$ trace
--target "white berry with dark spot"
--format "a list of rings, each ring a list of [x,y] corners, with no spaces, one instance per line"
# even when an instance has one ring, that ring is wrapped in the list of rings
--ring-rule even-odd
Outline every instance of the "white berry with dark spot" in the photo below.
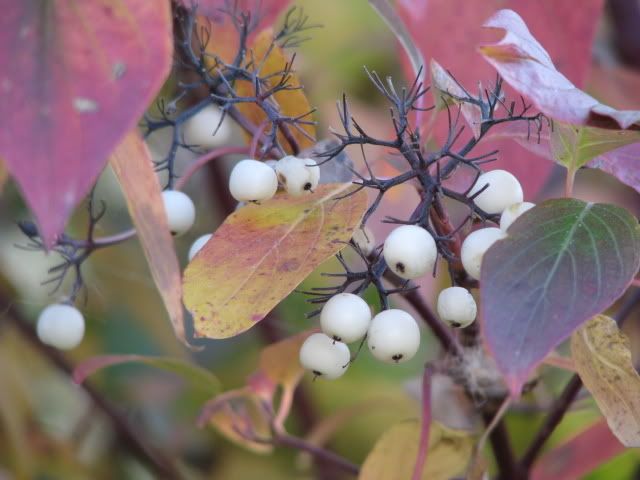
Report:
[[[354,243],[361,251],[365,256],[369,256],[373,252],[375,248],[375,238],[373,232],[366,226],[361,226],[356,229],[353,234],[352,239]]]
[[[195,256],[204,246],[209,240],[212,236],[212,234],[206,234],[199,237],[194,241],[189,250],[188,255],[188,260],[191,261]]]
[[[262,162],[252,159],[246,159],[237,163],[232,170],[229,179],[229,187],[231,195],[239,202],[257,202],[267,200],[273,197],[277,191],[278,183],[276,174],[274,169]]]
[[[210,104],[184,122],[182,130],[185,144],[192,146],[197,146],[210,149],[221,145],[228,141],[231,134],[230,124],[226,121],[220,122],[222,115],[220,109]]]
[[[368,333],[368,346],[370,351],[375,358],[387,363],[401,363],[410,360],[418,351],[420,344],[420,331],[418,325],[413,317],[405,311],[398,309],[389,309],[381,312],[374,317],[371,323]]]
[[[81,312],[73,306],[66,304],[53,304],[48,306],[40,313],[37,323],[37,334],[39,339],[44,343],[59,349],[66,350],[72,349],[79,345],[84,337],[85,329],[85,321]]]
[[[371,320],[371,311],[369,305],[360,297],[354,294],[348,293],[339,293],[330,298],[324,306],[320,315],[320,323],[322,331],[328,336],[338,341],[349,343],[359,340],[367,333]]]
[[[476,205],[485,212],[489,214],[496,214],[501,213],[509,206],[523,201],[523,190],[517,178],[509,172],[504,170],[492,170],[479,176],[469,193],[469,197],[473,197],[476,193],[481,191],[473,200]],[[486,185],[486,189],[482,190]]]
[[[512,205],[505,209],[502,213],[500,220],[500,228],[506,232],[513,222],[518,218],[524,213],[534,207],[535,207],[535,204],[530,202],[521,202]]]
[[[297,196],[311,192],[318,186],[320,177],[320,170],[315,161],[308,158],[301,158],[289,155],[282,158],[276,163],[275,170],[279,181],[290,195]]]
[[[331,380],[336,379],[344,374],[349,364],[351,358],[349,349],[346,344],[336,341],[322,333],[316,333],[309,336],[304,342],[299,353],[299,360],[301,365],[306,369],[312,372],[315,376]]]
[[[463,328],[468,326],[473,323],[476,318],[477,312],[477,306],[474,298],[467,289],[458,286],[454,286],[442,290],[438,296],[437,305],[437,311],[439,316],[442,321],[455,328]]]
[[[175,190],[166,190],[162,192],[162,197],[167,220],[170,231],[175,236],[179,236],[187,232],[193,225],[195,221],[196,211],[193,203],[189,196],[182,192]]]
[[[388,267],[399,276],[405,279],[415,279],[424,275],[433,270],[435,262],[437,258],[437,249],[435,241],[429,232],[423,228],[415,225],[404,225],[394,229],[388,236],[383,247],[383,254]]]
[[[468,235],[462,244],[461,249],[461,261],[464,268],[469,275],[475,279],[480,279],[482,261],[485,253],[494,243],[506,237],[506,233],[499,228],[490,227],[477,230]]]

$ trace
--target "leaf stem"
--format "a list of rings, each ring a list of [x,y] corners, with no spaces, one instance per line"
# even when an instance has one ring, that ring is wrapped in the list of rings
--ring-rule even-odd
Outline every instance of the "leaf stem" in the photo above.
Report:
[[[417,456],[412,476],[412,480],[421,480],[428,453],[431,418],[431,380],[434,370],[433,366],[427,365],[424,370],[422,381],[422,412],[420,436]]]
[[[576,170],[572,168],[567,168],[565,180],[565,197],[569,198],[572,197],[573,193],[575,178],[576,174]]]

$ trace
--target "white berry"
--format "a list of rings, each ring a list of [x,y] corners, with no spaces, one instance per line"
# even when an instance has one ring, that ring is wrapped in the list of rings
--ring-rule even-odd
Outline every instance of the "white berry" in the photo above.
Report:
[[[406,279],[414,279],[422,276],[428,272],[432,271],[437,257],[437,249],[435,241],[428,231],[418,226],[412,225],[403,225],[395,229],[390,233],[385,241],[383,249],[383,254],[388,267],[392,270],[399,276]]]
[[[320,176],[320,170],[315,161],[308,158],[301,158],[289,155],[282,158],[277,162],[275,169],[278,179],[285,189],[290,195],[297,196],[313,191],[318,185]]]
[[[262,162],[251,159],[246,159],[237,163],[234,167],[230,175],[229,184],[230,193],[237,201],[254,202],[267,200],[273,197],[277,191],[278,183],[276,174],[274,169]]]
[[[83,338],[85,330],[85,321],[81,312],[73,306],[65,304],[53,304],[48,306],[40,313],[37,323],[37,334],[40,340],[44,343],[59,349],[67,350],[72,349],[79,345]]]
[[[322,333],[316,333],[311,335],[306,339],[301,348],[299,354],[299,359],[302,366],[306,369],[312,371],[314,375],[331,380],[336,379],[343,375],[347,368],[351,358],[349,349],[346,344],[334,340]]]
[[[349,293],[342,293],[332,296],[324,306],[321,312],[320,319],[320,324],[323,332],[328,336],[336,340],[347,343],[353,342],[362,338],[366,333],[369,327],[371,320],[371,311],[369,305],[359,296]]]
[[[477,193],[486,185],[489,186],[474,198],[474,203],[481,209],[487,213],[492,214],[502,213],[509,206],[523,201],[523,193],[522,188],[518,180],[510,173],[504,170],[493,170],[480,175],[469,193],[470,197]]]
[[[468,290],[461,287],[454,286],[442,290],[438,296],[437,305],[437,311],[441,320],[453,327],[458,328],[463,328],[468,326],[475,321],[477,313],[477,306],[474,298]]]
[[[191,261],[195,256],[204,246],[209,240],[212,236],[212,234],[206,234],[197,238],[193,243],[190,248],[188,252],[188,260]]]
[[[374,357],[387,363],[401,363],[409,360],[417,353],[420,343],[420,331],[416,322],[412,316],[403,310],[395,309],[389,309],[381,312],[374,317],[368,332],[368,347]]]
[[[361,250],[364,255],[368,256],[372,253],[375,248],[375,238],[373,233],[367,226],[363,226],[356,229],[353,234],[352,239],[356,246]]]
[[[220,124],[222,116],[220,109],[210,104],[184,122],[182,131],[185,144],[192,146],[197,146],[207,148],[214,148],[227,142],[231,134],[230,124],[225,120]]]
[[[529,210],[535,206],[535,204],[530,202],[521,202],[512,205],[505,209],[502,213],[500,220],[500,228],[506,232],[512,223],[524,213]]]
[[[187,195],[182,192],[174,190],[167,190],[162,192],[162,196],[168,224],[170,230],[173,235],[178,236],[187,232],[194,225],[196,212],[195,207],[191,199]]]
[[[500,229],[491,227],[477,230],[468,235],[462,244],[461,249],[461,261],[464,268],[469,275],[476,279],[480,279],[482,260],[485,253],[495,242],[504,238],[508,235]]]

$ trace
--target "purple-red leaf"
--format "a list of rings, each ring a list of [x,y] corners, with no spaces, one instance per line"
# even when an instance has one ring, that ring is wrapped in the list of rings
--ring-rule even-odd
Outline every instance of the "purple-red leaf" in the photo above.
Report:
[[[72,210],[88,191],[105,164],[109,154],[122,138],[136,123],[160,87],[170,68],[172,53],[170,2],[141,0],[42,1],[38,0],[0,0],[0,117],[4,122],[0,131],[0,153],[37,218],[45,243],[50,246],[63,228]]]
[[[603,104],[574,85],[570,80],[557,70],[549,54],[530,32],[524,20],[514,11],[506,9],[497,12],[483,25],[487,28],[504,31],[504,37],[498,42],[481,46],[480,51],[488,62],[493,65],[508,84],[531,101],[538,109],[551,118],[575,125],[588,125],[606,128],[627,129],[640,121],[640,111],[626,111],[618,110]]]
[[[481,283],[482,328],[485,341],[514,396],[519,395],[521,387],[535,366],[541,362],[548,353],[587,320],[610,306],[625,290],[640,267],[640,228],[636,219],[624,209],[612,205],[587,203],[576,199],[558,199],[547,201],[527,212],[510,227],[507,238],[496,243],[485,255],[482,266]]]

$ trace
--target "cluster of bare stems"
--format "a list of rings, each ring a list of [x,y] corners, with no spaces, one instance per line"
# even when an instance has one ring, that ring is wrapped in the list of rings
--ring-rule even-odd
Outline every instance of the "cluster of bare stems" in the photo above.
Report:
[[[297,46],[304,39],[304,32],[313,27],[300,9],[292,9],[287,14],[282,28],[275,33],[271,47],[262,58],[256,58],[247,41],[258,25],[260,16],[238,10],[230,1],[223,13],[231,21],[238,35],[238,48],[232,61],[226,62],[211,49],[215,29],[192,9],[175,7],[176,41],[175,77],[179,79],[172,99],[157,101],[158,117],[146,116],[143,125],[146,138],[164,129],[171,128],[171,143],[163,159],[157,162],[157,171],[167,171],[167,189],[181,188],[195,171],[210,161],[231,153],[245,153],[257,159],[282,158],[287,150],[297,154],[301,150],[292,132],[307,134],[303,127],[314,122],[309,118],[313,111],[294,117],[282,113],[274,94],[302,88],[291,84],[295,53],[281,71],[266,75],[261,74],[265,59],[276,46],[287,48]],[[370,80],[391,105],[391,120],[395,134],[383,139],[370,136],[351,115],[345,95],[338,104],[343,133],[333,132],[338,141],[323,151],[315,152],[325,162],[332,161],[350,145],[381,147],[405,160],[406,170],[391,178],[377,178],[365,156],[366,175],[354,170],[356,190],[366,188],[375,191],[375,196],[362,221],[363,227],[380,205],[386,192],[402,184],[414,185],[421,197],[412,214],[406,219],[387,217],[383,221],[388,223],[417,225],[429,231],[436,241],[439,255],[446,261],[452,284],[470,288],[477,287],[477,282],[467,276],[460,264],[460,246],[464,229],[474,223],[496,222],[498,218],[477,208],[469,191],[457,191],[446,186],[444,182],[460,169],[471,169],[478,177],[483,164],[496,160],[497,150],[477,154],[478,146],[494,126],[510,122],[525,122],[534,142],[549,123],[540,113],[530,113],[530,105],[506,101],[502,81],[498,76],[492,87],[473,95],[460,84],[456,94],[438,91],[447,106],[448,134],[440,149],[427,150],[419,129],[411,121],[416,111],[434,109],[419,106],[428,90],[420,81],[421,73],[409,88],[397,89],[390,77],[384,81],[374,72],[367,71]],[[337,293],[348,291],[361,295],[370,285],[377,290],[381,309],[389,308],[389,295],[401,294],[429,326],[447,354],[452,357],[461,357],[478,343],[478,332],[472,327],[457,334],[437,320],[413,283],[399,278],[388,269],[379,247],[368,257],[351,242],[363,268],[353,269],[342,252],[336,256],[344,271],[328,275],[341,279],[338,285],[316,288],[309,292],[311,304],[320,305]],[[576,397],[581,385],[575,376],[556,403],[551,407],[546,421],[522,459],[517,460],[512,452],[507,432],[493,404],[478,405],[488,424],[492,424],[491,442],[502,478],[524,478],[548,437]],[[53,249],[63,260],[50,270],[51,278],[45,281],[58,289],[70,271],[76,275],[67,298],[73,302],[83,287],[82,264],[97,250],[120,243],[136,235],[133,229],[105,237],[94,237],[95,226],[105,213],[104,202],[96,209],[93,191],[88,201],[89,225],[83,239],[62,234]],[[215,105],[223,112],[221,123],[227,116],[252,137],[250,146],[227,146],[204,154],[198,145],[186,144],[182,131],[183,123],[209,105]],[[275,429],[274,436],[263,441],[307,451],[322,462],[351,473],[357,473],[357,467],[334,453]],[[464,140],[465,127],[461,121],[461,105],[470,105],[480,113],[476,134]],[[181,147],[201,155],[180,177],[175,170],[176,154]],[[22,222],[20,227],[29,240],[26,249],[43,251],[44,247],[34,223]],[[257,125],[242,114],[238,106],[244,103],[255,105],[264,113],[265,121]],[[461,204],[468,212],[461,222],[454,225],[448,213],[449,202]],[[252,85],[250,97],[238,94],[238,81]]]

